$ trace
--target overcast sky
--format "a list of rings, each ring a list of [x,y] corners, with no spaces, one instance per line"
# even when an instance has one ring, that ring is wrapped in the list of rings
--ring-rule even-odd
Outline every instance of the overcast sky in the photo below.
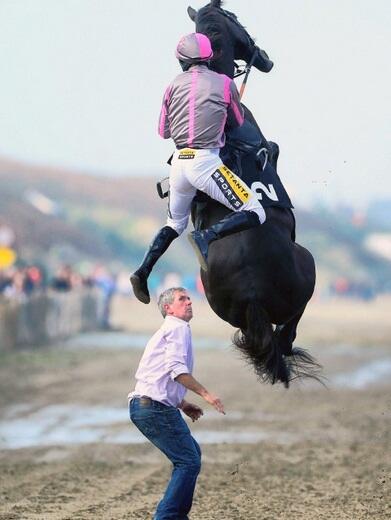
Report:
[[[0,155],[38,163],[71,167],[99,174],[105,173],[114,175],[151,174],[158,176],[167,174],[165,161],[172,149],[172,142],[159,139],[156,130],[162,95],[166,86],[180,70],[174,56],[174,49],[180,36],[195,29],[186,11],[189,0],[0,0]],[[250,76],[244,100],[256,117],[265,136],[279,143],[281,149],[279,172],[296,203],[307,204],[312,201],[337,200],[363,206],[374,197],[391,197],[391,0],[227,0],[226,8],[236,13],[260,47],[265,49],[276,65],[268,75],[254,70]],[[199,9],[205,2],[194,0],[191,5]]]

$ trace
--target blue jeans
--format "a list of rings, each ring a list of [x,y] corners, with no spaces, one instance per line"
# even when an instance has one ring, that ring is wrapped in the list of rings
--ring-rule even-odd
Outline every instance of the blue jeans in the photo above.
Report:
[[[169,484],[163,497],[159,503],[153,520],[188,520],[188,514],[191,509],[196,480],[201,468],[201,451],[197,442],[191,435],[190,431],[179,410],[174,407],[165,405],[157,401],[135,398],[130,402],[129,409],[130,419],[146,438],[165,454],[174,466]]]

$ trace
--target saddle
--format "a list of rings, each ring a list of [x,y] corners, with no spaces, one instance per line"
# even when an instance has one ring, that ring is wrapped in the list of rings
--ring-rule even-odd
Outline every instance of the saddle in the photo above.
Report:
[[[242,126],[232,131],[227,131],[226,141],[226,145],[221,151],[220,155],[224,164],[240,177],[256,194],[260,202],[264,208],[273,206],[276,207],[293,209],[293,205],[277,173],[277,164],[279,153],[279,148],[277,144],[271,141],[267,141],[258,129],[246,120]]]
[[[263,207],[294,208],[277,172],[277,162],[279,154],[279,148],[276,143],[265,140],[259,130],[246,120],[242,126],[227,132],[226,137],[226,143],[220,154],[223,163],[247,184],[256,195]],[[168,176],[157,183],[157,190],[160,197],[165,198],[169,195]],[[200,203],[205,202],[208,196],[198,191],[193,202]],[[170,157],[168,164],[172,161]]]

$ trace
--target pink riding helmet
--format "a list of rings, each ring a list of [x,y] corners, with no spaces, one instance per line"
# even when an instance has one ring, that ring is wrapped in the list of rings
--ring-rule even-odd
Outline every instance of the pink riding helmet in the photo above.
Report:
[[[211,59],[213,55],[210,39],[205,35],[200,33],[192,33],[182,37],[177,46],[175,55],[178,60],[188,63],[207,61]]]

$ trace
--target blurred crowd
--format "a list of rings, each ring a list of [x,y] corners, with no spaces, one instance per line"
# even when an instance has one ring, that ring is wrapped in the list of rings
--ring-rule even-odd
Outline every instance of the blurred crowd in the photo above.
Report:
[[[19,268],[15,267],[0,271],[0,294],[9,299],[14,299],[22,301],[34,293],[41,293],[51,288],[58,291],[69,291],[90,282],[85,280],[68,265],[62,266],[54,276],[48,279],[46,275],[40,267],[33,265],[31,266]]]
[[[0,301],[15,301],[21,303],[25,302],[34,295],[52,293],[65,293],[80,290],[84,288],[95,288],[100,291],[100,298],[101,304],[100,319],[101,329],[111,329],[110,322],[110,313],[112,297],[117,293],[134,299],[129,280],[129,272],[121,271],[114,276],[106,266],[101,264],[92,266],[82,274],[72,265],[62,265],[51,275],[44,269],[36,265],[32,265],[21,267],[13,267],[6,269],[0,269]],[[169,273],[163,274],[156,272],[151,275],[149,282],[150,294],[157,296],[165,289],[174,286],[185,286],[195,298],[201,296],[204,291],[200,277],[192,274],[186,275],[181,275],[177,273]]]
[[[376,296],[376,292],[371,284],[364,282],[358,282],[350,279],[346,277],[337,277],[329,286],[329,290],[330,296],[363,300],[371,300]]]
[[[0,299],[16,301],[22,303],[27,301],[32,295],[39,294],[44,294],[50,291],[64,293],[88,287],[90,288],[95,287],[101,291],[102,301],[101,324],[102,328],[110,328],[110,305],[111,299],[116,289],[116,281],[114,276],[102,265],[95,266],[91,272],[86,276],[82,275],[69,265],[63,265],[55,272],[53,276],[49,276],[43,269],[36,265],[22,267],[13,267],[6,269],[0,270]]]
[[[52,276],[36,265],[21,267],[14,267],[7,269],[0,269],[0,298],[24,301],[33,294],[42,293],[48,291],[67,292],[87,287],[95,287],[101,290],[105,299],[109,299],[116,293],[131,297],[133,297],[129,280],[129,272],[120,272],[115,275],[103,265],[99,264],[91,268],[87,274],[82,274],[76,269],[70,265],[61,265]],[[149,287],[151,294],[156,296],[168,287],[177,286],[183,286],[187,288],[194,298],[204,294],[203,286],[199,275],[182,275],[174,272],[163,274],[154,271],[149,278]],[[376,291],[368,284],[358,283],[343,277],[338,277],[329,284],[328,289],[322,291],[322,298],[341,297],[367,300],[376,296]]]
[[[0,270],[0,295],[8,299],[13,299],[23,301],[34,292],[41,291],[43,288],[43,279],[42,272],[37,266],[29,266],[31,267],[17,268],[13,267],[5,270]]]
[[[114,275],[103,265],[94,266],[87,274],[82,274],[76,269],[69,265],[63,265],[51,276],[37,265],[25,267],[14,267],[4,270],[0,270],[0,297],[23,301],[31,295],[48,291],[67,292],[85,287],[97,287],[108,296],[117,293],[133,297],[129,280],[129,272],[120,272]],[[181,275],[177,273],[170,273],[162,274],[158,272],[150,275],[149,286],[151,293],[157,295],[169,286],[184,286],[196,297],[204,292],[200,276],[188,275]]]

